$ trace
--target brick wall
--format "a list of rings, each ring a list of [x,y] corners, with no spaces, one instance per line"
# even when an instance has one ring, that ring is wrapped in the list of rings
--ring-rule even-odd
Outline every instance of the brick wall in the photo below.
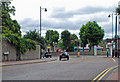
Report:
[[[34,59],[39,59],[40,57],[40,46],[38,44],[36,50],[30,50],[32,51],[29,50],[24,54],[21,55],[21,60],[25,60]]]

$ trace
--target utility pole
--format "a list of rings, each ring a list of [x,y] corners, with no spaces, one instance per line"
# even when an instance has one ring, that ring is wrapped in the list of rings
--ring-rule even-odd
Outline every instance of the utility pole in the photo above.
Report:
[[[44,11],[48,11],[47,10],[46,8],[41,8],[41,5],[40,7],[40,38],[41,36],[41,25],[42,27],[41,22],[41,17],[42,13],[41,15],[42,9],[44,9]],[[42,53],[41,45],[40,47],[40,59],[42,58],[41,55],[42,55],[41,51]]]
[[[40,38],[41,36],[41,5],[40,7]]]
[[[117,57],[117,16],[116,14],[115,21],[115,57]]]
[[[112,14],[112,39],[113,37],[113,12]]]

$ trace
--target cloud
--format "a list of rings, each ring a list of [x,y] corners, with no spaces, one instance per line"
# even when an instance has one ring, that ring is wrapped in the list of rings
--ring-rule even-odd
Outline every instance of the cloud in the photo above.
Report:
[[[89,20],[91,21],[104,22],[109,22],[108,15],[107,17],[108,13],[107,15],[105,14],[98,14],[100,15],[95,15]]]
[[[72,11],[74,10],[70,11],[65,10],[65,8],[60,8],[53,10],[53,13],[51,15],[52,18],[70,18],[74,16],[75,15],[79,15],[92,14],[103,12],[111,12],[116,8],[114,6],[108,7],[100,7],[102,6],[95,7],[91,6],[87,6],[82,8]]]
[[[78,20],[74,21],[67,20],[63,21],[57,22],[53,20],[42,20],[42,30],[53,29],[60,29],[75,30],[80,30],[80,29],[82,25],[87,23],[89,21],[106,22],[108,22],[106,18],[104,17],[99,16],[99,17],[94,16],[94,18],[93,16],[90,20],[84,19],[82,21],[82,18]],[[39,30],[40,26],[39,25],[39,20],[34,20],[31,18],[27,18],[21,21],[19,21],[20,24],[23,30],[21,31],[25,32],[31,30],[35,30],[33,29]],[[102,25],[103,29],[105,29],[105,32],[108,33],[109,33],[110,29],[111,30],[110,26],[111,28],[111,24],[104,24],[106,25]]]
[[[102,25],[102,29],[103,28],[105,33],[112,33],[112,27],[111,23],[106,24]],[[114,31],[114,30],[113,29],[113,31]]]
[[[21,24],[23,28],[27,28],[25,27],[29,28],[34,27],[39,27],[39,20],[34,20],[30,18],[26,18],[19,22],[20,26]]]

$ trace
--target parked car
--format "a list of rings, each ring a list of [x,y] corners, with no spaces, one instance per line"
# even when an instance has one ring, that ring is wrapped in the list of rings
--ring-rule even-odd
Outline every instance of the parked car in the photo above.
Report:
[[[66,52],[64,52],[59,55],[59,60],[61,60],[63,58],[67,58],[68,61],[69,59],[69,54]]]
[[[52,54],[51,54],[48,52],[47,52],[43,55],[43,59],[44,57],[48,58],[48,57],[52,58]]]

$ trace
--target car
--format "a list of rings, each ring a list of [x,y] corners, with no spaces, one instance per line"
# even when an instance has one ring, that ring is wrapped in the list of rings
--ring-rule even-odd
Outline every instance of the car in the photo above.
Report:
[[[66,52],[64,52],[59,55],[59,60],[61,60],[63,58],[67,58],[68,61],[69,59],[69,54]]]
[[[49,53],[51,52],[47,52],[43,55],[43,59],[44,57],[48,58],[48,57],[52,58],[52,54]]]

